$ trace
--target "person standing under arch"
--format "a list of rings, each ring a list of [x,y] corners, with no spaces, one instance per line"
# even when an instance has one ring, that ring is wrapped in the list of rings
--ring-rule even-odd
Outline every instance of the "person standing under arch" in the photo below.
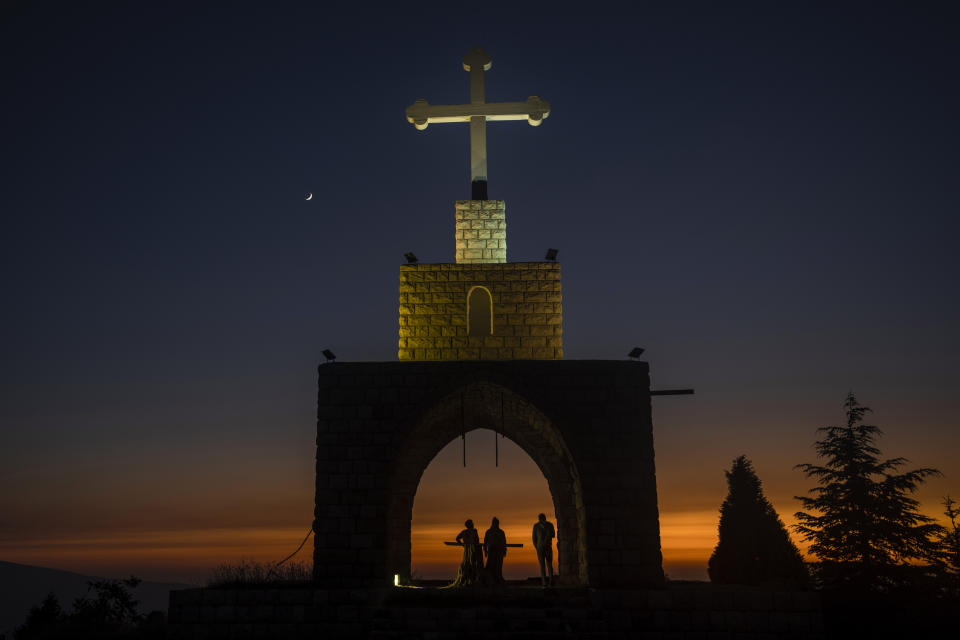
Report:
[[[466,528],[456,536],[456,541],[464,546],[463,558],[456,579],[450,586],[458,587],[475,585],[479,583],[483,569],[483,557],[478,533],[471,519],[467,519],[464,524]]]
[[[553,524],[548,521],[544,513],[538,514],[538,522],[533,525],[533,544],[536,550],[540,569],[542,586],[553,586],[553,568],[552,564],[553,552],[553,540],[556,534]]]
[[[499,526],[499,521],[497,517],[493,517],[491,527],[485,532],[483,542],[483,549],[487,556],[486,567],[487,572],[492,582],[497,584],[504,582],[502,571],[503,561],[507,551],[505,533]]]

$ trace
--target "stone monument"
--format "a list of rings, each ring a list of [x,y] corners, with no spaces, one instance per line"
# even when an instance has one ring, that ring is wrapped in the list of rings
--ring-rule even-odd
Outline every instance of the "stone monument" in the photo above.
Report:
[[[648,364],[636,361],[563,361],[561,267],[557,261],[508,263],[504,201],[487,199],[486,122],[523,119],[536,126],[549,116],[551,105],[534,95],[524,102],[486,103],[483,74],[491,68],[491,57],[476,46],[463,59],[463,68],[470,73],[470,104],[436,106],[419,99],[406,109],[406,119],[422,131],[433,123],[470,122],[472,199],[455,202],[455,263],[400,265],[398,363],[330,363],[319,367],[314,576],[318,584],[380,587],[410,579],[410,529],[414,496],[423,471],[441,448],[470,429],[487,428],[511,438],[531,456],[546,477],[556,512],[559,574],[563,583],[596,586],[659,587],[663,585],[652,433]]]
[[[495,637],[562,634],[566,637],[730,637],[741,634],[814,640],[822,637],[823,623],[818,599],[810,593],[705,585],[664,589],[650,403],[651,395],[673,395],[691,390],[651,390],[646,361],[562,360],[560,266],[556,261],[507,263],[504,201],[487,199],[485,131],[486,121],[524,119],[536,125],[549,114],[550,106],[535,96],[522,103],[486,104],[482,73],[490,68],[490,56],[475,47],[462,61],[471,76],[471,104],[434,107],[419,99],[407,111],[407,118],[421,130],[432,122],[470,122],[472,199],[456,202],[456,262],[448,264],[409,264],[400,266],[400,341],[397,362],[331,362],[318,367],[316,485],[312,584],[184,589],[170,592],[169,638],[287,638]],[[557,527],[557,588],[405,589],[410,580],[410,527],[414,498],[424,470],[441,448],[472,429],[491,429],[512,439],[530,455],[548,481]],[[456,529],[464,514],[451,514],[451,528]]]
[[[483,72],[490,69],[491,58],[476,47],[462,61],[471,78],[471,104],[433,107],[421,99],[407,110],[407,117],[419,130],[434,122],[471,122],[472,199],[455,203],[456,262],[447,264],[409,264],[400,266],[399,362],[334,362],[319,366],[313,584],[172,590],[167,628],[170,639],[213,638],[419,637],[426,634],[448,637],[493,637],[562,634],[566,637],[694,637],[747,635],[818,639],[823,635],[820,608],[815,594],[730,587],[663,588],[650,396],[683,393],[690,390],[650,391],[648,363],[639,361],[563,361],[560,268],[556,261],[507,263],[504,201],[487,199],[485,133],[486,121],[525,119],[536,126],[549,114],[549,105],[535,96],[522,103],[486,104]],[[403,589],[410,579],[410,531],[413,502],[423,471],[442,447],[476,427],[490,429],[511,438],[531,456],[548,481],[557,527],[557,589]],[[451,514],[454,529],[464,514]]]

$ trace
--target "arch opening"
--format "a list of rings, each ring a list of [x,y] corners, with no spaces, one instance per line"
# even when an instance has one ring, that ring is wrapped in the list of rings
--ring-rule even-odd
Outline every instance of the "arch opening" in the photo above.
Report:
[[[449,582],[455,578],[462,556],[462,548],[443,545],[443,541],[452,541],[467,518],[472,519],[482,540],[492,518],[497,517],[509,543],[523,543],[523,548],[510,548],[504,560],[503,573],[506,580],[523,580],[540,575],[536,552],[531,543],[531,530],[539,512],[545,513],[551,522],[555,522],[554,502],[545,477],[530,456],[509,438],[488,429],[477,429],[466,433],[467,466],[463,466],[463,443],[458,436],[441,449],[423,472],[414,497],[411,531],[411,570],[414,578]]]
[[[388,564],[391,574],[398,574],[403,581],[409,581],[411,574],[411,530],[414,498],[425,470],[440,451],[463,433],[481,429],[494,430],[507,436],[533,461],[545,480],[552,500],[554,520],[557,530],[555,568],[562,582],[570,584],[587,584],[585,515],[580,480],[575,463],[558,429],[530,402],[502,386],[487,382],[474,382],[446,395],[423,413],[398,451],[392,474],[388,511]],[[462,518],[451,521],[453,537],[462,527]],[[474,518],[481,535],[490,524]],[[508,509],[512,507],[508,499],[503,506]],[[529,523],[530,528],[537,517],[535,513]]]
[[[467,297],[467,314],[468,336],[488,336],[493,334],[493,312],[492,295],[486,287],[480,286],[474,286],[469,291]]]

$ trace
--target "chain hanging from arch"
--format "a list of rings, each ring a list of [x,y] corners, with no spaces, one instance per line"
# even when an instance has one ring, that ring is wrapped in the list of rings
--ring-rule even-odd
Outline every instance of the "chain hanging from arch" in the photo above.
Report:
[[[495,454],[495,466],[499,468],[499,438],[505,438],[505,427],[504,396],[502,392],[500,394],[500,426],[499,431],[494,426]],[[466,448],[465,401],[465,396],[461,392],[460,399],[460,405],[462,453],[462,463],[463,467],[467,467]]]
[[[499,434],[496,429],[494,429],[495,439],[495,466],[499,467],[499,453],[498,444],[499,440],[498,436],[504,437],[505,426],[504,405],[504,396],[501,390],[500,397],[500,411],[501,417]]]

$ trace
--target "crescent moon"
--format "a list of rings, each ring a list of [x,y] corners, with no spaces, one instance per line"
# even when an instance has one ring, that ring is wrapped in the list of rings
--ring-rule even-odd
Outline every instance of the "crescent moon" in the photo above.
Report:
[[[305,200],[308,201],[312,199],[313,198],[313,194],[311,193],[307,193],[305,197]]]

